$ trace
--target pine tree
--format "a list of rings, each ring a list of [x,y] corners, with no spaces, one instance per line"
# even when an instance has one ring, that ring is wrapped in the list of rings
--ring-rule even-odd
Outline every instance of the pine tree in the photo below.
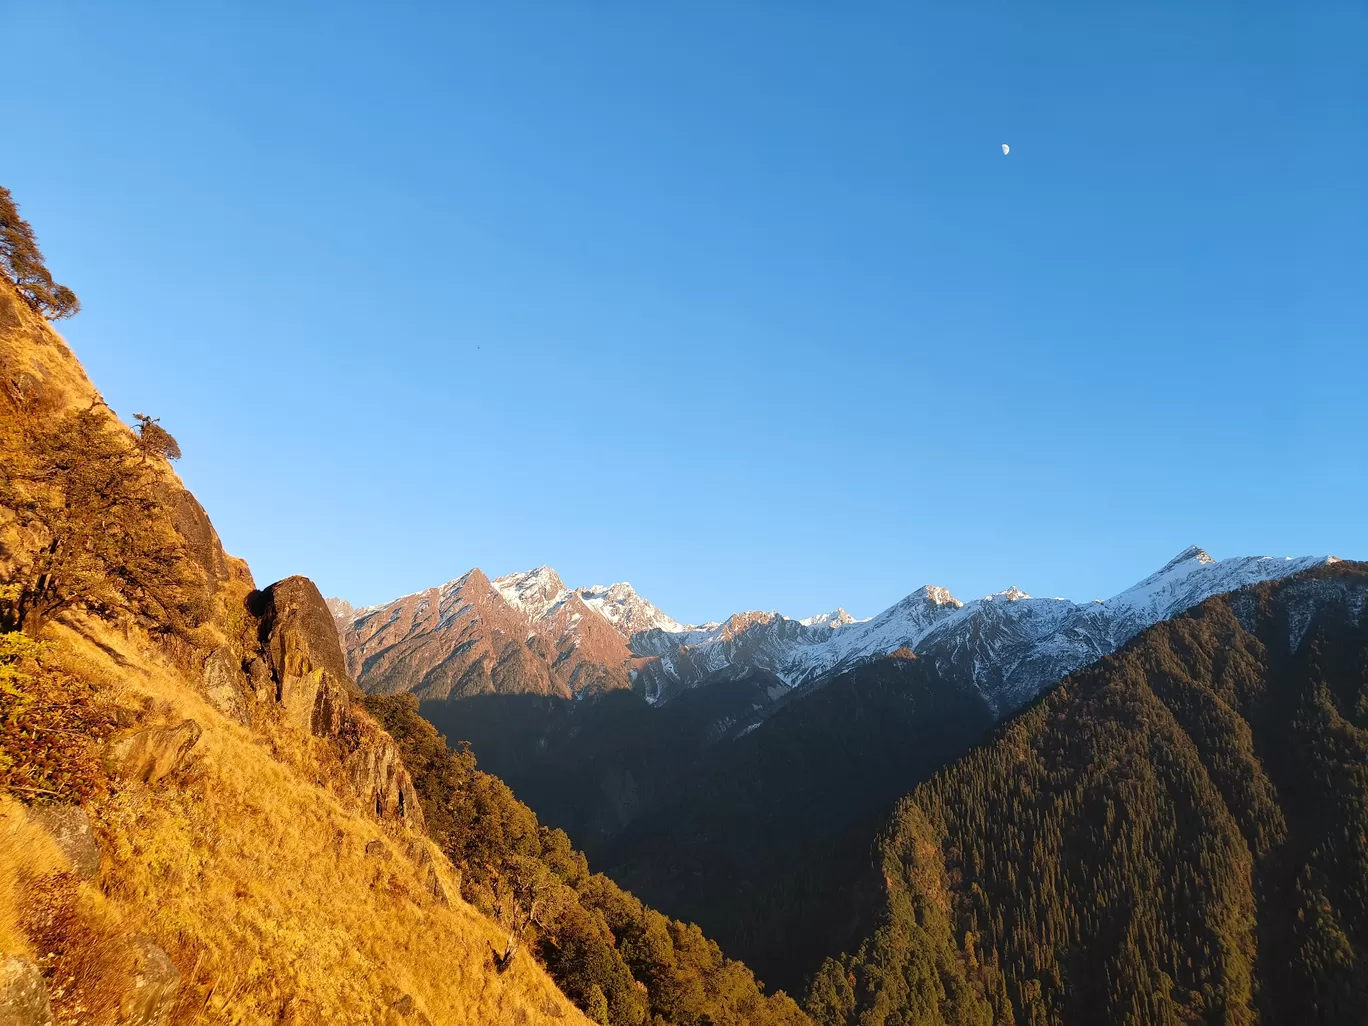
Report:
[[[0,267],[32,309],[51,320],[72,316],[80,310],[79,300],[70,288],[54,282],[46,266],[32,228],[20,215],[10,191],[0,185]]]

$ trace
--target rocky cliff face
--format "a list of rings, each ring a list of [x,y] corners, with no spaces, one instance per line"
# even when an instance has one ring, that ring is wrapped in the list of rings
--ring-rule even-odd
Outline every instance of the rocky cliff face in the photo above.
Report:
[[[265,656],[268,677],[256,669],[255,676],[274,687],[253,690],[253,697],[277,708],[289,723],[315,736],[328,739],[339,746],[351,794],[380,820],[393,820],[414,831],[423,831],[422,810],[395,743],[360,706],[361,691],[349,677],[331,613],[314,583],[305,577],[295,576],[279,582],[248,598],[248,608],[259,610],[258,634],[261,655],[248,649],[248,667]]]

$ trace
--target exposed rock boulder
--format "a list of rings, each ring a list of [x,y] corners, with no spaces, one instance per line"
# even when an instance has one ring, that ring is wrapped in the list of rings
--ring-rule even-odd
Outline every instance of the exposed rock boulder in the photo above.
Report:
[[[434,865],[429,865],[427,879],[425,883],[425,888],[428,894],[439,904],[443,906],[449,906],[450,900]]]
[[[46,986],[39,970],[32,962],[22,958],[0,955],[0,1026],[52,1026],[53,1021]]]
[[[28,819],[47,833],[69,862],[73,873],[82,880],[89,880],[98,873],[100,866],[100,850],[95,840],[89,819],[84,809],[77,805],[54,804],[33,807],[29,810]]]
[[[124,779],[152,783],[160,780],[186,767],[190,751],[198,742],[202,734],[200,726],[194,720],[185,720],[173,727],[149,727],[114,742],[110,750],[117,774]]]
[[[373,809],[377,819],[397,821],[412,830],[422,833],[424,822],[420,804],[417,800],[412,781],[403,763],[396,745],[367,715],[356,714],[359,738],[356,749],[346,758],[345,763],[352,788],[364,804]]]
[[[238,723],[245,724],[249,722],[246,699],[249,685],[238,660],[229,648],[221,647],[216,649],[207,657],[202,671],[201,688],[204,695],[211,705]]]
[[[348,788],[380,820],[396,822],[421,833],[424,825],[421,808],[395,742],[360,706],[361,693],[348,674],[333,616],[314,583],[298,575],[275,583],[255,596],[251,605],[261,621],[260,634],[276,697],[289,722],[314,735],[333,739],[340,744]],[[259,672],[255,663],[249,665],[253,689],[260,695]]]
[[[316,586],[306,577],[296,576],[279,581],[258,594],[253,604],[259,608],[263,646],[276,684],[276,697],[291,720],[302,729],[323,737],[339,734],[351,698],[361,694],[348,675],[333,618]]]
[[[205,572],[206,586],[211,596],[218,586],[231,578],[232,570],[229,558],[225,554],[221,542],[206,512],[195,497],[177,481],[168,484],[168,499],[174,527],[184,541],[187,552]]]
[[[269,667],[264,660],[258,657],[254,657],[248,663],[246,669],[246,676],[250,692],[255,699],[262,702],[275,701],[276,697],[276,686]]]
[[[173,1010],[180,988],[180,974],[169,957],[150,937],[140,935],[131,938],[133,969],[129,987],[125,992],[120,1005],[120,1022],[129,1026],[164,1026]]]

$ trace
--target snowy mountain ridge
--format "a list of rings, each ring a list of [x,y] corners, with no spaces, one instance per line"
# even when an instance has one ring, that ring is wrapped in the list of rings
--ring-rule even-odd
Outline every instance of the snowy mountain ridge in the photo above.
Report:
[[[414,619],[405,646],[424,646],[461,617],[465,639],[457,649],[466,652],[481,619],[500,623],[499,637],[515,636],[514,622],[524,623],[521,662],[535,661],[553,650],[602,668],[612,678],[596,677],[582,669],[564,686],[582,696],[581,681],[627,679],[652,703],[667,701],[685,689],[711,679],[759,671],[776,677],[778,690],[809,687],[857,665],[907,648],[944,670],[966,675],[997,710],[1014,709],[1065,675],[1113,651],[1148,626],[1181,613],[1209,597],[1334,561],[1334,557],[1241,557],[1217,561],[1195,545],[1184,550],[1157,571],[1110,599],[1079,603],[1063,598],[1035,598],[1015,586],[980,599],[962,602],[941,586],[923,586],[872,618],[857,620],[843,609],[796,620],[774,612],[747,611],[706,625],[683,625],[644,598],[627,582],[572,589],[548,566],[489,580],[475,570],[436,589],[356,611],[339,599],[332,604],[344,642],[361,656],[376,643],[356,640],[395,618],[402,607]],[[490,672],[498,689],[499,667],[509,665],[507,649],[491,655]],[[429,593],[444,608],[426,614]]]
[[[729,634],[724,628],[633,635],[629,644],[635,655],[655,657],[636,671],[635,678],[650,701],[663,701],[704,678],[744,667],[768,671],[790,688],[801,687],[902,648],[968,675],[996,709],[1016,708],[1054,681],[1114,650],[1148,626],[1181,613],[1209,597],[1334,561],[1334,557],[1241,557],[1219,561],[1193,545],[1150,576],[1110,599],[1081,603],[1061,598],[1033,598],[1017,587],[964,603],[945,589],[926,585],[871,619],[827,625],[819,618],[803,621],[776,616]]]

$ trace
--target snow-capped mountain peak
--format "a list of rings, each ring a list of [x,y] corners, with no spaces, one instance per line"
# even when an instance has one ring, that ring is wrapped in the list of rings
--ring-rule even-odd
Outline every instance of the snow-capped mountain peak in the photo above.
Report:
[[[691,631],[698,628],[679,623],[637,593],[630,583],[620,582],[608,586],[598,585],[576,589],[576,592],[589,608],[600,614],[626,639],[641,631],[657,629],[673,632]]]
[[[858,621],[843,608],[839,607],[830,612],[819,614],[797,621],[805,627],[820,626],[827,626],[833,628],[844,626]]]
[[[540,619],[551,613],[568,598],[570,593],[554,570],[544,565],[532,570],[503,576],[492,580],[491,585],[507,603],[535,620]]]
[[[1217,561],[1202,548],[1192,544],[1182,551],[1156,573],[1162,574],[1182,564],[1194,561],[1198,564],[1210,564]]]
[[[960,608],[964,603],[958,599],[945,587],[930,585],[924,585],[902,599],[897,605],[906,607],[923,606]]]
[[[751,668],[769,672],[791,687],[809,685],[896,650],[909,649],[949,671],[969,677],[995,708],[1013,708],[1074,670],[1118,648],[1145,627],[1174,616],[1212,596],[1271,579],[1284,577],[1330,561],[1326,556],[1295,559],[1247,557],[1218,561],[1194,545],[1139,583],[1108,600],[1080,604],[1062,598],[1033,598],[1017,586],[965,604],[943,587],[924,586],[870,620],[837,622],[830,615],[799,621],[759,613],[732,617],[721,631],[660,633],[631,642],[636,656],[653,660],[636,673],[650,699],[659,702],[709,676]]]
[[[447,689],[456,685],[446,680],[485,650],[468,646],[491,631],[505,637],[526,634],[528,667],[554,649],[556,662],[536,674],[538,685],[579,695],[610,680],[625,683],[629,675],[650,701],[661,701],[717,675],[762,671],[788,687],[815,686],[845,670],[905,648],[944,671],[972,681],[996,709],[1013,709],[1065,675],[1113,651],[1146,627],[1177,615],[1212,596],[1323,565],[1334,557],[1215,559],[1194,545],[1136,584],[1107,600],[1078,603],[1063,598],[1034,598],[1017,586],[965,603],[942,586],[923,586],[872,618],[858,621],[842,608],[800,620],[762,611],[738,612],[722,621],[695,626],[681,624],[648,601],[626,582],[571,589],[547,566],[490,580],[476,569],[445,585],[379,606],[353,610],[339,601],[330,605],[352,656],[364,663],[391,634],[432,639],[435,678]],[[505,686],[499,674],[516,668],[504,656],[492,661],[495,689]],[[462,653],[456,664],[449,661],[453,650]]]

